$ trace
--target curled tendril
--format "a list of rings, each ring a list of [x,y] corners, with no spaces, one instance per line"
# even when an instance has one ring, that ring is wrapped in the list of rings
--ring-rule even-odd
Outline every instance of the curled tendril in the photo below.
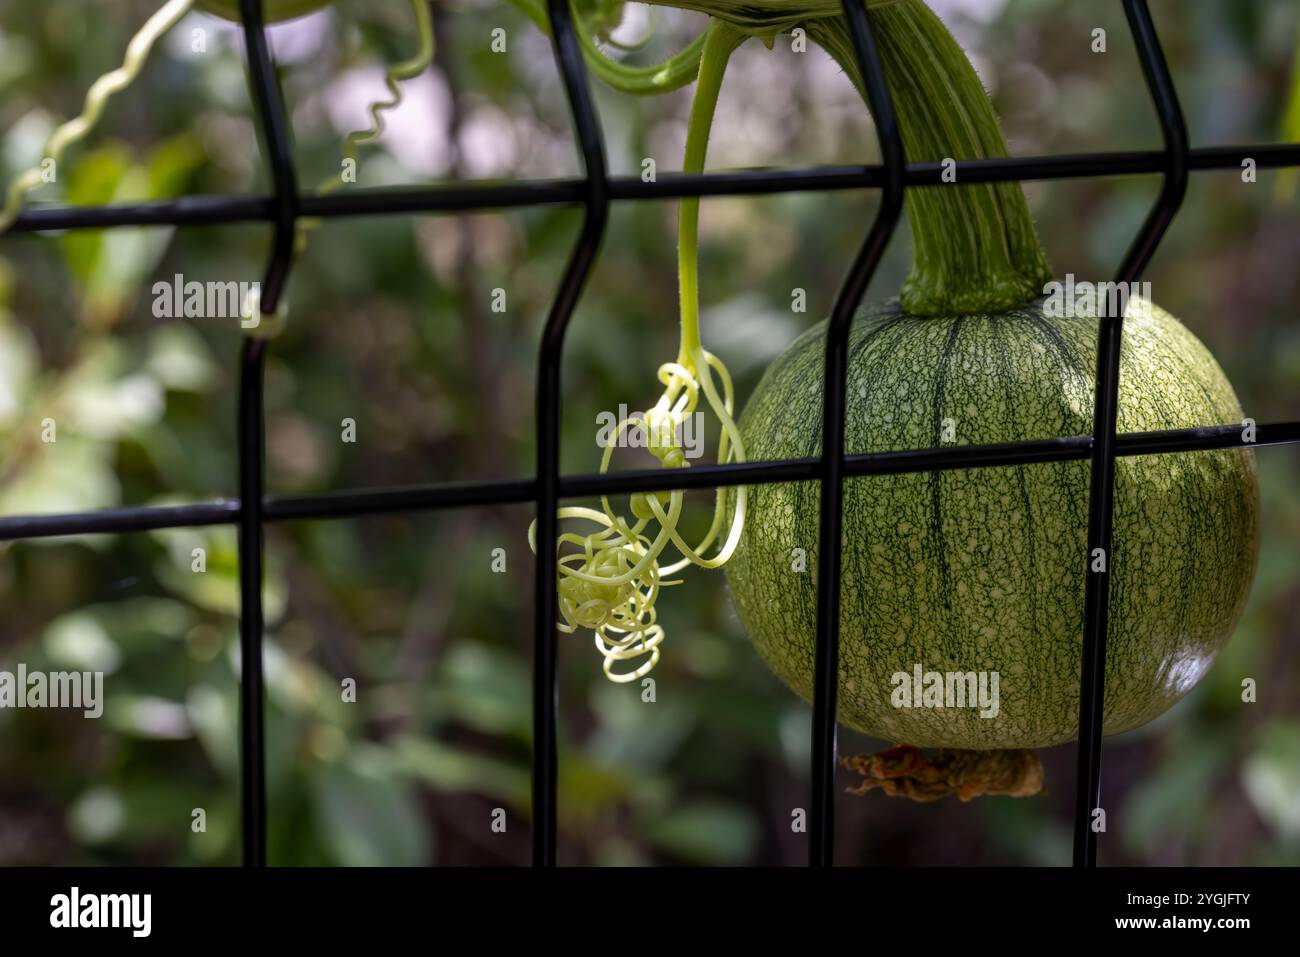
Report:
[[[570,2],[577,27],[577,37],[587,63],[594,74],[609,86],[621,92],[637,95],[651,95],[676,90],[692,82],[698,73],[705,37],[703,32],[683,50],[661,63],[645,66],[630,66],[608,56],[596,42],[596,36],[614,48],[620,49],[625,46],[611,41],[606,32],[602,35],[600,26],[593,28],[593,23],[602,21],[600,8],[594,18],[584,18],[578,10],[578,2]],[[551,27],[544,0],[511,0],[539,29],[549,35]],[[644,46],[644,40],[634,46]]]
[[[344,160],[355,165],[359,147],[376,141],[385,129],[384,113],[396,108],[404,100],[400,83],[419,76],[431,65],[434,56],[435,42],[429,6],[424,0],[411,0],[411,8],[414,16],[419,44],[417,51],[410,59],[394,64],[385,72],[384,81],[389,93],[389,98],[372,102],[368,108],[371,122],[367,128],[350,132],[344,139],[342,149]],[[295,241],[295,253],[301,253],[306,245],[309,233],[321,224],[318,218],[299,219]],[[341,187],[344,181],[341,175],[329,178],[318,188],[318,195],[328,195]]]
[[[665,630],[656,621],[655,603],[661,588],[682,583],[669,577],[691,565],[707,568],[721,567],[734,552],[744,522],[746,490],[741,487],[728,534],[714,556],[705,556],[718,540],[727,516],[726,491],[716,491],[712,525],[698,544],[691,546],[677,530],[685,501],[681,490],[633,494],[628,502],[632,520],[617,512],[607,496],[601,498],[601,508],[565,507],[558,511],[560,520],[580,520],[598,527],[588,534],[564,533],[558,537],[560,631],[570,634],[584,628],[593,631],[595,647],[604,660],[603,671],[610,680],[621,683],[643,678],[658,663]],[[608,472],[614,450],[634,428],[644,433],[646,449],[667,469],[688,468],[689,462],[680,439],[702,396],[722,426],[716,455],[719,462],[745,462],[743,446],[733,418],[734,390],[725,365],[715,356],[701,349],[683,361],[663,363],[658,374],[666,389],[652,408],[620,420],[606,444],[599,471]],[[536,551],[536,521],[529,529],[529,543]],[[664,557],[670,546],[676,551],[677,559],[668,563]],[[624,662],[642,661],[630,670],[616,671]]]
[[[99,77],[88,90],[81,114],[57,127],[45,143],[43,163],[19,175],[9,186],[3,207],[0,211],[0,234],[6,232],[14,223],[31,191],[45,182],[44,159],[58,165],[65,149],[88,135],[99,122],[107,102],[113,95],[127,88],[140,74],[156,41],[168,31],[193,8],[195,0],[170,0],[150,17],[129,42],[122,66]]]
[[[718,544],[728,517],[726,488],[716,490],[712,523],[700,542],[692,547],[677,530],[685,499],[681,490],[633,494],[629,499],[630,520],[615,510],[607,496],[601,496],[601,508],[565,507],[558,510],[559,520],[579,520],[597,526],[586,535],[564,532],[557,539],[559,630],[568,633],[590,628],[607,677],[619,684],[636,680],[650,672],[660,660],[665,631],[657,621],[655,603],[661,588],[681,583],[669,577],[692,565],[716,569],[728,561],[738,545],[745,519],[747,490],[741,485],[724,539]],[[664,390],[652,408],[619,421],[602,454],[600,472],[608,472],[614,450],[632,429],[642,430],[645,448],[668,470],[690,467],[681,439],[702,398],[720,425],[716,460],[721,464],[745,461],[744,445],[733,417],[735,398],[733,382],[723,362],[701,345],[698,312],[698,199],[685,199],[680,203],[678,255],[681,316],[681,346],[677,361],[663,363],[657,373]],[[746,38],[743,33],[715,19],[702,38],[698,81],[691,112],[683,168],[687,172],[701,172],[720,86],[730,54]],[[529,544],[537,551],[535,520],[529,530]]]
[[[397,107],[404,100],[400,84],[421,74],[432,64],[435,48],[435,39],[429,7],[425,0],[410,0],[419,43],[416,53],[410,59],[393,64],[385,72],[384,81],[389,93],[388,98],[374,101],[367,108],[372,123],[364,129],[352,131],[344,138],[342,149],[344,161],[355,166],[360,146],[375,142],[385,129],[383,114]],[[247,331],[249,335],[270,338],[279,334],[284,327],[285,311],[283,303],[276,315]],[[294,244],[295,256],[304,252],[311,232],[321,225],[319,217],[297,219]],[[318,196],[330,195],[344,184],[343,176],[332,176],[322,183],[317,192]]]
[[[195,7],[196,0],[170,0],[151,16],[129,42],[122,66],[99,77],[88,90],[82,114],[56,128],[45,144],[44,159],[59,164],[65,149],[86,137],[98,125],[109,98],[127,88],[138,78],[156,42]],[[390,96],[369,105],[370,124],[367,128],[349,133],[343,143],[343,157],[355,163],[359,147],[377,140],[384,130],[383,114],[402,102],[401,82],[419,75],[432,63],[435,44],[430,12],[425,0],[411,0],[419,42],[418,50],[412,58],[395,64],[386,71],[384,79]],[[43,163],[19,175],[9,186],[0,215],[0,235],[8,230],[17,218],[30,192],[45,181]],[[264,338],[274,337],[283,327],[285,310],[282,305],[275,316],[258,317],[262,320],[245,328],[248,335]],[[320,219],[299,219],[295,239],[295,253],[302,253],[309,233],[320,225]],[[343,185],[342,177],[333,177],[321,186],[319,193],[326,196]],[[245,303],[245,316],[257,308],[256,303]]]

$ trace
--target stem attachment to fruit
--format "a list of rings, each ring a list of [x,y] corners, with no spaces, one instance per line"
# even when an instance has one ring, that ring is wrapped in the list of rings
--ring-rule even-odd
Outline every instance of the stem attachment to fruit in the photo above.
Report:
[[[906,206],[914,244],[913,270],[901,289],[902,308],[915,315],[947,315],[1005,312],[1040,297],[1052,276],[1037,237],[1022,188],[1018,182],[962,184],[961,161],[1007,157],[1008,150],[986,92],[960,45],[922,0],[863,0],[870,7],[872,27],[899,122],[908,162],[942,164],[942,183],[907,190]],[[757,36],[769,47],[777,34],[800,26],[842,66],[865,100],[865,90],[839,0],[651,0],[655,3],[709,14],[712,25],[725,24],[737,37]],[[668,64],[647,68],[626,68],[600,52],[579,16],[579,36],[594,74],[618,89],[642,94],[665,91],[690,81],[688,71],[708,33]],[[549,27],[539,0],[513,0],[545,30]]]
[[[1023,190],[1018,182],[962,184],[961,160],[1007,157],[1008,151],[989,98],[967,57],[943,24],[921,0],[899,0],[871,6],[871,25],[899,123],[908,162],[941,162],[952,179],[939,185],[908,188],[906,206],[914,244],[914,267],[901,292],[902,308],[916,315],[951,315],[1003,312],[1039,298],[1052,275],[1034,229]],[[827,17],[807,21],[808,35],[831,54],[866,98],[844,18]]]

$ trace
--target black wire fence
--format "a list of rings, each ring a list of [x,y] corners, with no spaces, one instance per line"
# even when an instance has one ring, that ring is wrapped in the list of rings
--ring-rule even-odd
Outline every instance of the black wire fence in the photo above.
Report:
[[[834,302],[826,342],[822,456],[815,458],[705,466],[674,472],[674,485],[682,490],[792,481],[820,481],[818,604],[813,711],[809,861],[813,867],[833,864],[842,481],[848,477],[1090,459],[1091,466],[1087,553],[1111,547],[1116,457],[1300,443],[1300,421],[1259,425],[1248,443],[1241,424],[1145,433],[1116,434],[1122,317],[1105,313],[1100,324],[1093,434],[997,444],[845,455],[844,436],[847,343],[851,321],[902,212],[904,190],[943,186],[941,163],[906,163],[868,12],[861,0],[844,0],[843,6],[880,144],[880,165],[662,175],[652,182],[608,175],[602,134],[568,0],[548,0],[553,46],[586,172],[582,178],[509,183],[459,184],[406,189],[363,189],[329,195],[300,195],[290,149],[290,128],[268,47],[261,0],[240,0],[250,79],[273,189],[271,196],[210,196],[93,207],[46,206],[24,210],[12,232],[160,225],[183,226],[258,221],[273,224],[273,245],[261,287],[261,313],[274,316],[289,276],[298,219],[499,209],[554,204],[580,204],[586,213],[541,335],[536,388],[536,472],[532,478],[353,490],[300,497],[269,496],[265,493],[263,375],[269,340],[248,337],[242,348],[238,413],[239,498],[175,506],[117,508],[90,512],[0,517],[0,541],[220,525],[237,526],[240,573],[240,784],[242,859],[247,867],[266,864],[265,695],[263,664],[263,530],[267,522],[529,502],[536,504],[539,543],[556,540],[560,499],[659,490],[664,478],[660,469],[601,474],[559,475],[560,364],[565,332],[598,253],[612,201],[853,189],[880,189],[880,207]],[[961,183],[1161,174],[1164,186],[1118,269],[1118,283],[1137,281],[1177,212],[1193,170],[1240,170],[1247,159],[1260,168],[1300,166],[1300,143],[1190,148],[1176,92],[1145,0],[1121,0],[1163,136],[1163,150],[957,161]],[[557,847],[557,554],[543,546],[535,562],[532,804],[534,865],[554,866]],[[1091,822],[1099,801],[1109,578],[1104,570],[1086,577],[1073,856],[1075,866],[1095,866],[1097,837]]]

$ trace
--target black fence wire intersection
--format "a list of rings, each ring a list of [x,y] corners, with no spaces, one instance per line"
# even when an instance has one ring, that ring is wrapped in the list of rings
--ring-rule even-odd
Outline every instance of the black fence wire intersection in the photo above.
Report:
[[[1248,443],[1239,424],[1144,433],[1116,434],[1122,317],[1104,313],[1100,324],[1092,434],[1019,442],[845,455],[844,440],[847,345],[851,322],[901,215],[905,189],[941,186],[941,163],[905,163],[900,135],[864,0],[842,1],[880,146],[881,164],[663,175],[654,182],[611,176],[569,0],[548,0],[553,46],[585,172],[580,178],[508,183],[475,183],[300,196],[291,154],[289,122],[268,46],[261,0],[240,0],[250,82],[273,193],[268,196],[206,196],[92,207],[40,206],[23,210],[11,230],[18,232],[133,226],[267,222],[273,226],[272,248],[261,285],[261,312],[272,317],[280,308],[292,265],[296,224],[300,218],[443,213],[562,204],[583,206],[582,224],[542,332],[536,382],[536,469],[534,477],[353,490],[291,498],[265,494],[263,375],[269,340],[249,335],[242,344],[238,412],[239,499],[170,506],[124,507],[88,512],[0,517],[0,541],[222,525],[237,527],[240,574],[240,786],[242,861],[250,867],[266,864],[265,692],[263,668],[263,536],[265,523],[528,502],[536,504],[538,549],[534,578],[532,816],[534,865],[557,864],[557,552],[557,511],[560,499],[659,490],[662,470],[559,475],[560,367],[565,332],[598,254],[612,202],[853,189],[879,189],[881,204],[834,301],[826,342],[821,456],[706,466],[674,472],[674,486],[682,490],[797,481],[820,482],[818,594],[813,706],[809,862],[813,867],[833,865],[840,566],[843,482],[848,477],[1089,459],[1091,467],[1087,547],[1110,554],[1116,457],[1299,443],[1300,422],[1263,424]],[[1180,206],[1191,170],[1239,170],[1248,158],[1262,168],[1300,166],[1300,144],[1190,148],[1177,94],[1145,0],[1121,0],[1164,140],[1161,150],[957,161],[963,184],[1143,174],[1161,174],[1162,190],[1117,271],[1120,284],[1132,283],[1143,273]],[[1084,868],[1097,863],[1093,811],[1099,805],[1104,682],[1109,585],[1107,572],[1086,576],[1073,861]]]

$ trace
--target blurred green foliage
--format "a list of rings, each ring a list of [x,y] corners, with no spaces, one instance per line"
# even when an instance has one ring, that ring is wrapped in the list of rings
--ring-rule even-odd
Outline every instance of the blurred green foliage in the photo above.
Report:
[[[280,864],[519,864],[529,858],[530,564],[526,507],[283,524],[268,529],[266,592],[271,863]],[[0,711],[0,863],[235,863],[237,859],[237,574],[233,528],[0,544],[0,667],[105,670],[108,706],[98,722],[63,711]],[[574,209],[543,208],[463,216],[335,219],[316,231],[292,275],[288,329],[273,345],[267,372],[268,485],[274,494],[529,474],[533,463],[532,390],[537,337],[580,217]],[[256,281],[270,247],[266,226],[131,229],[5,238],[0,276],[0,515],[206,499],[235,494],[236,323],[153,318],[150,288],[161,279]],[[652,704],[637,686],[609,685],[587,637],[561,643],[561,860],[573,863],[801,863],[807,851],[792,814],[807,804],[808,708],[775,681],[744,640],[719,574],[694,570],[660,602],[668,634]],[[1299,499],[1295,448],[1259,451],[1265,522],[1258,580],[1238,633],[1201,687],[1163,719],[1106,744],[1104,864],[1300,863]],[[359,186],[572,175],[577,169],[568,117],[546,40],[508,4],[435,4],[438,57],[360,164]],[[1157,300],[1183,318],[1219,357],[1257,422],[1295,419],[1300,373],[1296,212],[1274,172],[1250,185],[1232,172],[1200,176],[1149,274]],[[186,195],[268,191],[234,28],[198,15],[184,21],[37,200],[89,204]],[[1033,0],[937,2],[982,72],[1017,154],[1154,148],[1159,138],[1119,5]],[[872,196],[855,192],[707,200],[702,215],[703,336],[749,390],[767,363],[828,307],[874,209]],[[566,344],[564,470],[596,469],[595,414],[656,395],[655,367],[676,352],[673,205],[620,204]],[[1173,4],[1152,3],[1197,145],[1296,138],[1295,109],[1285,109],[1299,24],[1291,2]],[[781,37],[770,52],[752,42],[738,53],[722,95],[710,166],[860,163],[876,156],[870,121],[845,79],[819,51],[796,55]],[[78,112],[86,87],[113,65],[154,2],[0,1],[0,171],[6,181],[35,160],[52,125]],[[920,806],[844,796],[838,820],[842,863],[1065,863],[1068,859],[1073,749],[1047,751],[1048,796]],[[299,182],[318,183],[337,170],[339,142],[382,92],[382,67],[412,50],[406,5],[342,0],[334,10],[271,31],[295,131]],[[1158,188],[1151,177],[1028,184],[1043,241],[1059,274],[1106,278]],[[599,91],[612,169],[637,175],[647,155],[664,171],[679,167],[689,91],[649,101]],[[678,50],[701,26],[697,16],[659,9],[641,62]],[[908,242],[899,236],[873,285],[872,296],[892,295],[907,270]],[[646,32],[642,8],[628,5],[624,40]],[[793,287],[808,290],[808,314],[790,312]],[[1242,678],[1258,681],[1259,703],[1241,703]],[[1108,30],[1108,53],[1090,52],[1093,28]],[[883,746],[844,732],[842,751]],[[507,30],[508,53],[492,53],[489,31]],[[39,441],[45,417],[59,423],[55,446]],[[342,419],[356,420],[358,442],[340,442]],[[491,572],[494,548],[506,549],[506,573]],[[496,288],[507,290],[506,312],[490,309]],[[192,572],[193,549],[205,549],[206,572]]]

